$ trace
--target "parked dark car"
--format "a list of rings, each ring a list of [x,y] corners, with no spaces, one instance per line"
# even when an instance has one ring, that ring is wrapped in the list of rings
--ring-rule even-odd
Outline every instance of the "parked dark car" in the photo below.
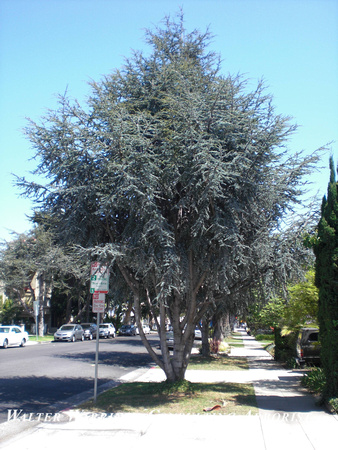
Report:
[[[319,339],[319,328],[308,328],[302,328],[299,333],[296,346],[297,357],[296,360],[299,365],[312,364],[316,365],[320,364],[320,357],[321,345]]]
[[[119,330],[119,335],[136,336],[138,333],[137,327],[133,325],[122,325],[120,329]]]
[[[84,330],[84,338],[90,340],[95,339],[97,334],[97,325],[93,323],[82,323],[81,325]]]

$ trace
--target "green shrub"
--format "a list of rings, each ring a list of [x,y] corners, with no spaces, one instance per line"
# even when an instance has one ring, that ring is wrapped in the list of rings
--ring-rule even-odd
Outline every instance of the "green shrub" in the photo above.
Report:
[[[255,334],[255,339],[258,341],[274,341],[274,335],[272,334],[257,334],[256,336]]]
[[[326,382],[325,374],[322,368],[313,368],[311,371],[302,378],[302,385],[306,387],[311,391],[319,394],[323,393]]]
[[[275,360],[282,362],[288,362],[295,358],[296,354],[296,347],[297,333],[294,332],[287,335],[281,335],[281,329],[275,328]]]
[[[338,414],[338,398],[332,398],[328,400],[328,403],[332,410],[337,414]]]
[[[286,358],[285,364],[287,368],[291,369],[295,369],[299,367],[299,366],[295,357],[292,356],[287,359]]]
[[[219,352],[225,353],[229,353],[230,352],[230,348],[229,344],[223,341],[223,342],[220,343],[219,348]]]
[[[221,352],[224,353],[228,353],[230,352],[230,348],[229,344],[223,341],[214,339],[209,339],[210,351],[213,354],[217,354]]]

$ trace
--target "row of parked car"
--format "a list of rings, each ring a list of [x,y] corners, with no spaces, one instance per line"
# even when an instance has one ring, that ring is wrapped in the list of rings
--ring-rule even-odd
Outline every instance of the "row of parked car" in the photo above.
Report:
[[[96,323],[85,323],[81,324],[64,324],[54,333],[54,341],[67,341],[74,342],[77,340],[91,340],[96,339],[98,330],[100,338],[114,338],[116,335],[116,330],[113,324],[109,323],[100,323],[98,329]],[[0,325],[0,347],[6,348],[9,346],[25,346],[29,338],[29,334],[20,327],[16,325]],[[123,325],[118,332],[119,335],[134,336],[139,334],[139,329],[134,325]],[[143,331],[145,334],[149,334],[150,330],[149,326],[143,324]]]
[[[54,341],[65,341],[88,340],[96,339],[98,331],[100,338],[115,338],[116,334],[116,329],[112,323],[103,323],[99,324],[99,328],[97,330],[97,325],[94,323],[84,323],[82,324],[67,324],[63,325],[55,332],[54,337]],[[118,332],[118,335],[125,335],[134,336],[139,334],[138,328],[134,325],[122,325]],[[150,334],[150,329],[147,325],[143,325],[143,330],[145,334]]]

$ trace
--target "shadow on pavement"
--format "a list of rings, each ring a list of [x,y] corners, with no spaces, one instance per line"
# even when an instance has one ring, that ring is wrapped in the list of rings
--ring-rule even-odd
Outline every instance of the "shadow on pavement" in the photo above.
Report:
[[[153,363],[153,360],[149,354],[141,353],[141,354],[122,351],[105,351],[99,350],[99,364],[103,364],[107,366],[116,366],[128,368],[132,368],[145,367],[149,364]],[[84,353],[70,354],[59,355],[55,355],[56,358],[76,360],[79,361],[93,363],[95,362],[95,352],[91,353],[85,352]]]
[[[247,357],[247,359],[249,363],[251,369],[255,369],[274,370],[281,370],[285,369],[282,365],[275,361],[271,359],[262,358],[260,359],[257,357]]]
[[[263,410],[268,411],[303,413],[316,412],[323,411],[327,412],[324,407],[317,405],[315,397],[302,390],[300,383],[301,376],[279,376],[277,380],[262,380],[254,382],[258,407]]]
[[[8,409],[18,409],[23,411],[23,413],[44,413],[55,412],[53,405],[61,401],[65,402],[71,397],[89,390],[93,389],[93,379],[81,378],[71,378],[73,377],[64,378],[33,377],[17,377],[10,379],[0,379],[1,388],[0,400],[1,404],[0,411],[0,423],[6,421],[8,416]],[[98,383],[99,386],[112,381],[108,379],[100,379]]]

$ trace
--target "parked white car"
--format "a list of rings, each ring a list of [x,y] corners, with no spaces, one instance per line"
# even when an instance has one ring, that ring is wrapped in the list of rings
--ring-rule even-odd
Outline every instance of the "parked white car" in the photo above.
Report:
[[[174,345],[174,335],[173,331],[168,331],[170,332],[166,332],[166,341],[168,348],[169,349],[173,349]]]
[[[102,323],[100,324],[99,325],[99,337],[108,338],[114,338],[116,334],[116,331],[114,325],[111,323]]]
[[[195,327],[194,338],[200,340],[202,339],[202,334],[201,329],[197,326]]]
[[[28,332],[24,331],[19,327],[14,325],[7,326],[3,325],[4,326],[0,326],[0,347],[6,348],[9,346],[13,346],[17,345],[23,347],[29,339]]]
[[[150,334],[150,328],[147,324],[143,324],[145,325],[142,325],[142,327],[144,334]]]

